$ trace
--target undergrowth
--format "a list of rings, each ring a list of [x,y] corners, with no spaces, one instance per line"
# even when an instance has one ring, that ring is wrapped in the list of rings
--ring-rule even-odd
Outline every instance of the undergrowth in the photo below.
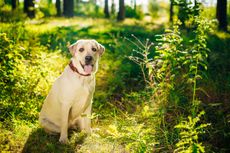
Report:
[[[208,49],[206,45],[207,43],[207,35],[209,31],[211,23],[201,17],[196,17],[195,22],[196,29],[195,32],[195,37],[191,40],[189,45],[185,44],[181,35],[179,28],[180,23],[175,24],[172,30],[166,30],[165,34],[157,35],[157,40],[155,50],[155,55],[154,57],[150,55],[149,49],[153,44],[147,40],[145,45],[135,37],[138,44],[136,44],[138,50],[133,50],[138,54],[128,57],[141,67],[143,78],[147,84],[147,87],[151,89],[152,98],[150,98],[151,103],[150,106],[157,108],[159,113],[157,113],[161,119],[156,128],[158,129],[158,135],[163,135],[163,137],[156,137],[155,140],[159,139],[161,145],[170,148],[176,152],[204,152],[205,148],[199,141],[203,130],[205,131],[209,123],[197,123],[201,120],[200,116],[204,114],[204,110],[199,114],[201,101],[198,100],[197,91],[199,90],[203,91],[199,85],[199,83],[205,75],[205,71],[207,68]],[[192,115],[188,117],[189,121],[185,121],[185,116],[190,114]],[[170,127],[168,124],[169,120],[171,123]],[[170,112],[173,107],[174,112]],[[184,110],[180,108],[185,107]],[[172,128],[174,125],[176,129]]]
[[[0,35],[1,42],[0,55],[1,55],[0,59],[1,63],[0,67],[1,75],[0,85],[1,89],[0,94],[1,116],[1,121],[7,120],[11,118],[16,118],[26,120],[36,121],[38,112],[43,100],[45,95],[47,94],[51,84],[54,80],[60,73],[64,66],[66,62],[66,58],[61,55],[60,51],[53,53],[46,53],[47,47],[45,46],[40,46],[40,44],[35,42],[33,43],[28,43],[26,40],[30,37],[24,27],[24,24],[20,23],[20,24],[10,26],[2,31]],[[17,33],[11,33],[11,29],[16,28]]]

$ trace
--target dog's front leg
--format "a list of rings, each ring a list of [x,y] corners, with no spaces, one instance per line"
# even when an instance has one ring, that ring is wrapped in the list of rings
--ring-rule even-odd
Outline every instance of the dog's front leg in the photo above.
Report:
[[[68,141],[68,120],[69,112],[70,108],[66,105],[62,104],[61,109],[61,115],[60,113],[61,117],[61,131],[60,135],[59,142],[63,143],[67,143]]]
[[[83,113],[78,122],[79,125],[81,130],[84,131],[89,134],[91,133],[91,110],[92,104],[90,104]]]

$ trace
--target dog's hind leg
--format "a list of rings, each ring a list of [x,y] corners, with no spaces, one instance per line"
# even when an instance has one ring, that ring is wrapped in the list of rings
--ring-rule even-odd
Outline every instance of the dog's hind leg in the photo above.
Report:
[[[59,133],[60,133],[60,127],[56,125],[52,122],[50,121],[46,118],[40,118],[39,120],[42,127],[44,128],[45,132],[47,132],[49,134],[55,135]]]

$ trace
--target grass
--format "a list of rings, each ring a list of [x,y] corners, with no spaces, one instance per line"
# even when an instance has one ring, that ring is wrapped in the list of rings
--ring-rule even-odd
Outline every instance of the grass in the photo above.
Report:
[[[140,92],[144,89],[143,80],[140,72],[140,68],[127,58],[132,52],[135,46],[123,38],[127,37],[132,41],[132,34],[144,41],[148,38],[154,42],[156,34],[161,34],[167,25],[163,19],[151,21],[140,21],[133,19],[128,19],[120,23],[111,20],[75,17],[70,19],[62,18],[46,18],[42,20],[34,20],[26,21],[20,29],[18,25],[13,26],[9,23],[0,23],[1,28],[0,32],[6,32],[14,38],[23,47],[30,51],[33,55],[28,57],[29,62],[34,56],[38,61],[31,64],[33,66],[38,64],[41,71],[42,78],[35,90],[35,101],[26,101],[35,105],[36,110],[32,120],[26,120],[26,114],[10,114],[10,119],[0,123],[0,150],[3,152],[45,152],[58,152],[62,153],[67,152],[89,152],[93,153],[114,152],[153,152],[171,152],[174,150],[173,145],[177,142],[177,137],[170,135],[169,131],[165,131],[160,127],[162,114],[166,111],[156,103],[150,104],[149,95],[145,92]],[[93,128],[94,132],[91,136],[87,136],[83,133],[73,131],[69,131],[69,143],[65,145],[61,145],[58,141],[58,135],[47,135],[39,126],[37,120],[39,111],[42,103],[50,88],[52,83],[61,72],[70,59],[70,55],[67,49],[67,45],[73,43],[77,40],[84,38],[95,39],[106,47],[106,51],[100,62],[99,70],[97,74],[97,83],[93,106]],[[221,106],[207,107],[207,110],[213,110],[217,107],[219,111],[228,106],[230,81],[228,67],[229,63],[227,57],[229,57],[228,46],[230,39],[230,35],[225,33],[218,32],[210,35],[208,41],[208,45],[212,52],[209,58],[210,69],[209,75],[214,71],[219,75],[210,75],[211,79],[207,80],[208,85],[203,85],[211,96],[200,96],[206,100],[205,105],[209,105],[209,102],[214,102],[221,103]],[[217,123],[212,125],[215,130],[211,132],[216,132],[210,141],[215,141],[215,137],[219,137],[222,142],[226,143],[223,147],[220,142],[213,142],[217,151],[222,147],[222,152],[227,151],[227,141],[224,141],[229,133],[228,128],[227,117],[223,114],[217,113],[221,119]],[[212,115],[207,112],[210,122],[215,121],[215,115]],[[226,129],[218,131],[218,129],[223,129],[221,123],[225,123]],[[168,110],[175,113],[173,106]],[[23,76],[29,73],[25,68]],[[169,115],[169,123],[173,117]],[[219,74],[224,68],[223,75]],[[170,128],[168,123],[163,124]],[[188,41],[190,36],[186,34]],[[218,79],[224,78],[223,82]],[[224,84],[219,85],[220,81]],[[226,108],[228,112],[230,109]]]

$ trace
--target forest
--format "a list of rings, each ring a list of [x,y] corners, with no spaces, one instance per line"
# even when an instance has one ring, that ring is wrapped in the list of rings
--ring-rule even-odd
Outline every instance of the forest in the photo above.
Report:
[[[127,153],[131,152],[136,153],[230,153],[230,48],[230,13],[230,0],[224,0],[0,0],[0,152],[5,153],[9,152],[16,153],[20,152],[27,153],[71,153],[75,152],[84,153]],[[71,57],[68,46],[80,39],[94,39],[105,46],[105,52],[100,60],[99,69],[96,75],[96,88],[93,99],[91,119],[92,123],[92,133],[88,135],[81,131],[69,130],[68,144],[60,144],[58,135],[48,135],[40,125],[38,120],[42,105],[54,82],[68,64]]]

